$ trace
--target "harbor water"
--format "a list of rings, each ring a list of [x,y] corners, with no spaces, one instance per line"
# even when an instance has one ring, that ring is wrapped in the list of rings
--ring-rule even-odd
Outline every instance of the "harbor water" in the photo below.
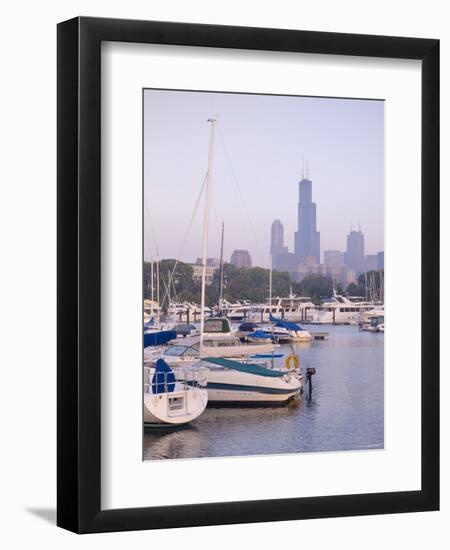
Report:
[[[316,373],[312,379],[313,388],[310,400],[307,386],[300,400],[284,406],[260,406],[232,407],[208,406],[204,413],[192,423],[176,430],[164,429],[144,432],[144,460],[235,456],[377,449],[384,448],[384,334],[361,331],[355,326],[325,326],[305,326],[311,332],[327,331],[330,336],[325,340],[314,340],[309,343],[293,345],[299,357],[301,371],[305,373],[307,367],[315,367]],[[293,352],[290,345],[282,345],[277,351],[288,355]]]

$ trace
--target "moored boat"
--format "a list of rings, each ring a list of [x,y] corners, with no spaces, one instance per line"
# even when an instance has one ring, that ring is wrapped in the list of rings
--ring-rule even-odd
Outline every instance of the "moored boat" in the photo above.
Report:
[[[144,427],[174,427],[183,425],[196,419],[202,414],[206,407],[208,400],[208,395],[206,391],[208,368],[188,369],[184,368],[178,371],[171,368],[163,359],[158,359],[154,367],[144,366]]]

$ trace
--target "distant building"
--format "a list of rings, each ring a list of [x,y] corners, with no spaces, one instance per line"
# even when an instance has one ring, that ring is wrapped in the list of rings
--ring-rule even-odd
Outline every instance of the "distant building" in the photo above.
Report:
[[[347,237],[347,250],[345,256],[345,265],[356,273],[360,273],[364,271],[365,267],[365,251],[364,236],[361,230],[355,231],[351,230]]]
[[[330,267],[340,267],[344,266],[344,253],[340,251],[336,250],[328,250],[323,252],[324,258],[324,262],[325,266]]]
[[[296,256],[292,253],[287,252],[280,254],[276,257],[276,261],[273,265],[273,268],[279,271],[285,271],[291,273],[294,269],[297,263]]]
[[[328,277],[334,280],[335,284],[340,284],[345,287],[352,282],[356,282],[356,277],[354,272],[346,266],[332,266],[324,264],[319,264],[314,261],[314,257],[309,256],[304,262],[296,265],[292,273],[293,280],[300,283],[307,275],[320,275]]]
[[[230,263],[234,265],[235,267],[240,268],[252,268],[252,262],[251,257],[248,251],[249,250],[237,249],[232,252]]]
[[[280,268],[280,263],[278,260],[281,256],[288,253],[288,247],[284,246],[284,229],[283,225],[280,220],[274,220],[271,227],[271,237],[270,254],[272,258],[272,262],[273,268],[279,270]]]
[[[351,282],[356,282],[356,278],[355,274],[352,270],[345,266],[339,266],[333,267],[329,266],[325,266],[325,275],[331,278],[335,281],[335,284],[341,284],[345,289]]]
[[[197,263],[192,265],[193,273],[192,278],[195,283],[201,284],[202,280],[203,269],[203,265]],[[206,266],[205,282],[207,286],[211,284],[213,280],[214,274],[219,268],[218,266],[210,266]]]
[[[306,257],[311,256],[315,257],[317,265],[320,263],[320,234],[316,229],[316,205],[312,200],[312,181],[303,177],[299,184],[298,221],[298,230],[295,234],[295,254],[298,262],[302,262]]]
[[[377,266],[378,270],[384,270],[384,251],[382,251],[377,253]]]
[[[378,255],[376,254],[369,254],[365,256],[365,260],[364,265],[365,271],[374,271],[378,270]]]

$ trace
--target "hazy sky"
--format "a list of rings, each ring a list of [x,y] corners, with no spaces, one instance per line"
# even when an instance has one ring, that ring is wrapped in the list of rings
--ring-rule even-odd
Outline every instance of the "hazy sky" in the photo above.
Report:
[[[302,175],[304,161],[309,160],[309,178],[313,183],[313,200],[317,205],[317,228],[321,234],[321,252],[330,249],[345,250],[347,234],[352,224],[354,229],[360,224],[365,237],[366,253],[375,253],[384,249],[384,101],[194,92],[144,90],[144,253],[146,261],[155,257],[158,246],[160,258],[175,257],[190,263],[202,255],[203,202],[201,202],[189,233],[188,229],[206,172],[210,127],[207,118],[219,114],[214,154],[208,256],[218,257],[220,252],[220,225],[225,222],[224,258],[228,261],[234,248],[249,249],[254,265],[269,266],[270,224],[278,217],[285,227],[285,243],[292,253],[297,222],[298,183]]]

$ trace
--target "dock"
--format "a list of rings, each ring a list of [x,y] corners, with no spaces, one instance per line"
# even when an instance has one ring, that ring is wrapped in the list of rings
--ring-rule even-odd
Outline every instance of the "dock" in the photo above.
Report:
[[[329,335],[329,332],[309,331],[311,335],[313,340],[323,340],[328,339]],[[247,332],[240,331],[236,331],[236,334],[241,341],[241,342],[245,342],[246,338],[249,333]],[[290,340],[286,339],[287,340],[283,339],[281,342],[279,339],[277,343],[290,343]]]
[[[324,340],[328,338],[329,337],[329,333],[327,332],[319,332],[313,331],[315,332],[309,331],[311,335],[314,340]]]

